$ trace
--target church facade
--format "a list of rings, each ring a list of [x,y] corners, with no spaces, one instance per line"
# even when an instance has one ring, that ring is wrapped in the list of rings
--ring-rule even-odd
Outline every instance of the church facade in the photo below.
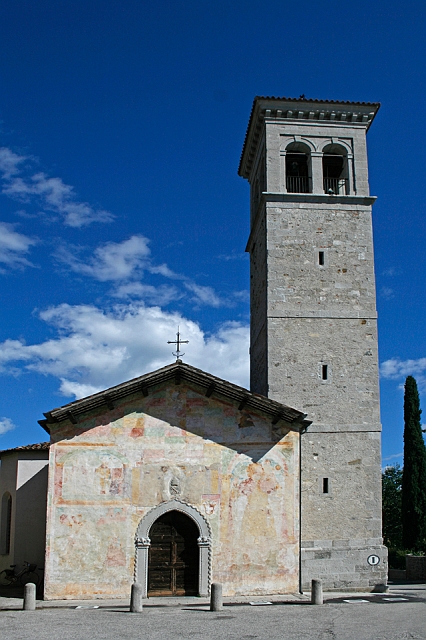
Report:
[[[145,595],[207,595],[212,581],[223,583],[224,595],[281,594],[309,588],[312,578],[321,578],[326,589],[370,590],[383,589],[387,578],[387,551],[381,539],[381,476],[377,328],[371,211],[375,198],[369,195],[366,134],[380,105],[376,104],[259,97],[254,100],[238,173],[249,181],[251,190],[251,229],[247,247],[250,254],[251,308],[251,387],[249,391],[180,362],[51,411],[39,422],[50,434],[46,539],[45,598],[127,597],[132,580],[141,582]]]
[[[133,579],[143,584],[144,595],[208,595],[211,581],[221,582],[226,595],[289,593],[299,590],[299,474],[300,434],[310,425],[302,413],[239,387],[179,361],[162,369],[50,412],[42,423],[51,435],[49,472],[45,577],[45,599],[126,597]]]

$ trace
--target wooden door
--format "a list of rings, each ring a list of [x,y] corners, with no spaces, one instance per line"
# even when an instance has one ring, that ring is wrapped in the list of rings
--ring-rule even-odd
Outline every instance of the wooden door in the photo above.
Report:
[[[148,596],[198,595],[199,553],[197,541],[199,534],[198,527],[191,518],[178,511],[171,511],[158,518],[151,528],[150,533],[151,544],[149,551],[148,584]]]

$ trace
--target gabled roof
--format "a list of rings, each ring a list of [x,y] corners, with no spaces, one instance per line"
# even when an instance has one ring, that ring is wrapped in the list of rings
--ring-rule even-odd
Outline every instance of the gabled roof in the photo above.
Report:
[[[247,408],[255,409],[269,415],[273,424],[277,424],[281,419],[298,429],[305,429],[311,423],[305,419],[306,414],[256,393],[251,392],[244,388],[219,378],[178,360],[177,362],[150,373],[143,375],[100,392],[73,402],[45,413],[46,420],[40,420],[39,424],[50,434],[49,425],[67,420],[77,424],[82,416],[93,409],[102,408],[106,410],[113,409],[115,402],[138,392],[148,397],[151,388],[170,380],[175,384],[179,384],[184,381],[199,386],[206,397],[212,396],[234,401],[238,404],[240,409]]]
[[[265,117],[271,117],[284,120],[318,120],[327,121],[327,124],[338,125],[344,122],[356,123],[364,126],[368,129],[380,107],[380,103],[309,99],[302,96],[298,98],[292,98],[268,96],[256,96],[254,99],[242,151],[238,172],[240,176],[249,179],[257,144],[260,137],[261,125]]]
[[[50,446],[50,442],[43,442],[34,444],[26,445],[0,451],[0,456],[22,451],[40,451],[49,450]]]

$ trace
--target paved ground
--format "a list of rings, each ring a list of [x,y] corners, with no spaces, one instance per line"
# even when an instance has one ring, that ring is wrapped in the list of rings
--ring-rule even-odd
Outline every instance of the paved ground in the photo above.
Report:
[[[158,640],[184,639],[189,640],[250,640],[426,640],[426,585],[414,584],[392,585],[388,594],[325,594],[325,605],[313,607],[309,602],[309,594],[286,599],[274,597],[269,599],[272,604],[258,604],[267,598],[255,598],[237,602],[227,598],[223,612],[210,612],[207,600],[196,598],[169,599],[153,598],[148,601],[142,614],[129,614],[127,601],[38,602],[38,611],[26,612],[14,608],[23,606],[20,599],[0,598],[0,638],[26,640],[48,640],[52,639],[81,640],[137,639]],[[257,601],[258,605],[250,605],[250,601]]]

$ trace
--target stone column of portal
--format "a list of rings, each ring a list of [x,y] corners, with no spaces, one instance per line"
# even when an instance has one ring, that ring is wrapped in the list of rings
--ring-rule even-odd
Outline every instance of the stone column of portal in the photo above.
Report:
[[[136,539],[136,572],[135,581],[141,585],[142,593],[142,598],[147,598],[148,582],[148,554],[151,540],[147,538]]]
[[[311,155],[312,186],[312,194],[320,194],[324,193],[323,185],[322,164],[322,160],[323,154],[319,152],[312,152]]]
[[[211,539],[208,537],[201,536],[196,540],[199,548],[199,596],[205,597],[209,594],[210,571],[210,553]]]

